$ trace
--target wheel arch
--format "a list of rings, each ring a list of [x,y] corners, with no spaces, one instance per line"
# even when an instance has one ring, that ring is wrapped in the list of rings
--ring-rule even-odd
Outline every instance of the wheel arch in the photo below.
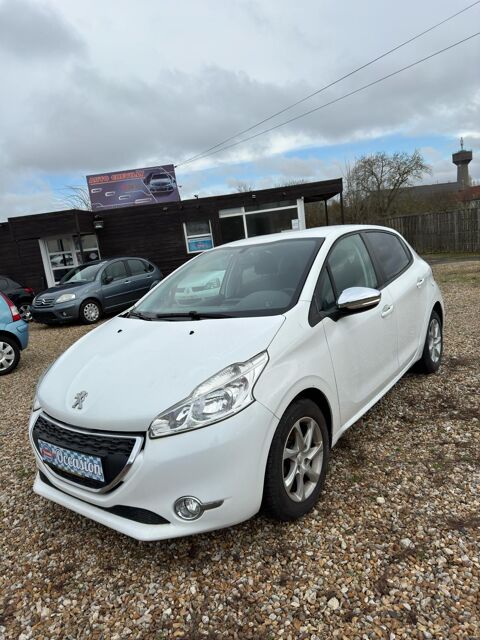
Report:
[[[433,307],[432,311],[435,311],[439,316],[443,327],[444,320],[444,316],[443,309],[441,303],[437,300]]]
[[[4,331],[0,330],[0,340],[2,337],[10,339],[11,341],[15,343],[15,344],[21,352],[23,349],[19,339],[14,334],[7,331]]]
[[[99,306],[101,313],[102,311],[103,314],[104,310],[103,304],[99,297],[98,297],[94,295],[88,295],[84,300],[83,299],[79,305],[79,309],[85,304],[88,302],[95,302]]]
[[[332,444],[333,420],[332,409],[326,396],[319,388],[309,387],[297,394],[290,402],[289,406],[294,402],[301,399],[308,399],[314,402],[322,412],[325,418],[329,435],[330,447]]]

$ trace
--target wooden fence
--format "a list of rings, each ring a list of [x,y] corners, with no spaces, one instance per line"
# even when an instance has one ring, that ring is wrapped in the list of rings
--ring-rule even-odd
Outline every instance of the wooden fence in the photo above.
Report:
[[[391,227],[400,232],[414,248],[419,253],[453,252],[466,253],[480,253],[480,208],[398,217],[385,220],[380,224]]]

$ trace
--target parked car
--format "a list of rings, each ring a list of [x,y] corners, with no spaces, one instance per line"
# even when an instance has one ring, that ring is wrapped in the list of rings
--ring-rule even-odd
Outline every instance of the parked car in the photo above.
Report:
[[[38,322],[48,324],[78,320],[90,324],[97,322],[104,313],[113,313],[118,312],[132,305],[153,287],[162,280],[162,272],[151,262],[135,256],[90,262],[73,268],[62,278],[59,284],[42,292],[35,297],[31,310],[33,319]]]
[[[154,173],[147,178],[146,184],[152,194],[172,193],[176,187],[176,183],[173,177],[165,173]]]
[[[324,485],[330,451],[340,437],[416,363],[427,373],[438,371],[442,356],[443,301],[431,270],[398,233],[384,227],[334,226],[246,239],[202,253],[170,275],[135,306],[83,338],[57,360],[40,381],[30,422],[30,437],[39,470],[34,485],[35,493],[140,540],[165,539],[227,527],[250,517],[262,508],[277,520],[293,520],[312,510]],[[201,298],[186,308],[178,294],[179,283],[208,272],[224,272],[217,297]]]
[[[34,297],[34,293],[33,289],[21,285],[7,276],[0,275],[0,291],[13,301],[17,307],[22,319],[28,322],[31,318],[30,307]]]
[[[15,304],[4,293],[0,292],[0,376],[8,374],[14,371],[17,366],[20,359],[20,352],[26,348],[28,344],[29,333],[27,322],[23,320]]]

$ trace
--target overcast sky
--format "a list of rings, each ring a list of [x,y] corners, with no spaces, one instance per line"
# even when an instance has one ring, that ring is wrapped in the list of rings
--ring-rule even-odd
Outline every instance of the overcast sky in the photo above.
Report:
[[[62,186],[85,184],[85,174],[182,161],[306,95],[471,3],[454,0],[371,0],[362,3],[355,0],[181,0],[167,2],[157,0],[0,0],[0,66],[2,85],[0,104],[0,218],[61,208]],[[474,179],[480,180],[480,37],[363,92],[255,140],[176,170],[183,198],[232,191],[239,180],[261,188],[293,178],[320,179],[341,176],[346,163],[366,152],[421,149],[434,172],[430,181],[455,180],[455,168],[451,163],[451,153],[457,150],[460,134],[474,154],[471,170]],[[480,4],[442,27],[282,116],[269,125],[328,101],[478,31],[480,9]]]

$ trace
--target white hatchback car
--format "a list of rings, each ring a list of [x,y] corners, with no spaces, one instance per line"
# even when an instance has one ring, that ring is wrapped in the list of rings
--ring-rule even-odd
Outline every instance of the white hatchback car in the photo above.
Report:
[[[337,226],[258,237],[220,246],[189,261],[154,288],[129,311],[105,323],[75,343],[50,367],[39,383],[30,422],[30,437],[39,470],[34,485],[35,493],[139,540],[165,539],[213,530],[243,521],[263,508],[275,519],[288,520],[302,516],[314,507],[324,483],[330,451],[342,434],[385,394],[415,362],[427,372],[436,372],[442,358],[443,301],[430,268],[395,231],[382,227]],[[210,270],[221,280],[216,296],[199,297],[186,310],[180,284]]]

